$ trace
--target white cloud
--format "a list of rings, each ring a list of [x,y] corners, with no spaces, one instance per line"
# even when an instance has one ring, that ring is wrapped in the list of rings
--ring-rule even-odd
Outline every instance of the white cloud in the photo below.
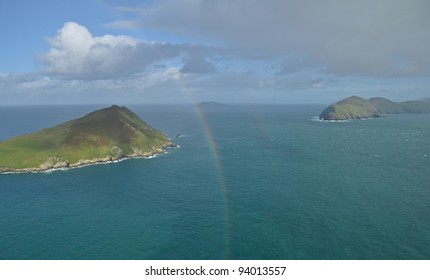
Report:
[[[74,22],[68,22],[58,31],[56,37],[47,39],[51,47],[49,52],[38,56],[39,61],[47,66],[44,70],[47,74],[59,77],[74,79],[83,79],[106,78],[120,73],[125,70],[126,63],[131,60],[140,42],[133,38],[125,36],[118,36],[106,35],[99,37],[93,37],[89,31],[84,27]],[[131,68],[136,67],[132,63]]]
[[[370,1],[348,2],[333,0],[312,2],[312,6],[302,1],[251,0],[241,1],[166,0],[150,2],[145,8],[123,7],[117,10],[134,19],[112,22],[103,26],[111,28],[140,28],[165,38],[177,38],[217,45],[213,47],[199,45],[149,42],[128,36],[93,36],[87,28],[72,22],[67,23],[51,38],[46,39],[51,50],[36,57],[43,66],[40,72],[25,74],[0,74],[0,96],[3,102],[26,103],[28,95],[35,96],[34,102],[90,102],[105,102],[105,98],[145,102],[149,96],[156,102],[172,102],[184,86],[194,93],[207,97],[218,96],[237,102],[248,100],[246,94],[250,92],[269,101],[271,95],[277,100],[289,101],[292,97],[299,101],[302,92],[340,92],[339,96],[348,95],[357,88],[370,96],[377,94],[381,88],[404,95],[411,94],[409,83],[420,86],[417,97],[428,95],[429,79],[425,77],[430,70],[430,19],[427,15],[429,2],[415,0],[404,2],[382,0],[377,2]],[[407,77],[403,79],[378,79],[382,78]]]
[[[195,54],[201,55],[200,53],[205,50],[205,47],[153,42],[149,43],[129,36],[120,36],[106,35],[98,37],[93,36],[85,27],[73,22],[68,22],[58,31],[56,37],[46,39],[51,47],[49,52],[38,55],[37,60],[46,66],[43,69],[44,73],[55,78],[68,79],[93,80],[98,79],[112,79],[126,77],[144,71],[156,62],[168,64],[179,57],[186,54],[191,57]]]
[[[91,80],[102,79],[113,79],[127,77],[134,74],[143,72],[156,63],[169,67],[174,64],[182,57],[188,57],[185,63],[182,59],[183,72],[206,73],[213,70],[212,64],[205,60],[205,56],[221,50],[214,48],[185,44],[178,44],[151,42],[147,42],[128,36],[119,36],[107,35],[95,37],[85,27],[73,22],[67,22],[57,33],[55,37],[46,39],[51,47],[48,53],[38,54],[37,59],[45,66],[43,69],[44,73],[55,78],[66,79]]]

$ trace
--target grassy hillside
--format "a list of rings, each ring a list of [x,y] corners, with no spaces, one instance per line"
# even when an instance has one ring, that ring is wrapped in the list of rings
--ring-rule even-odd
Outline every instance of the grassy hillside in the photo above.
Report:
[[[43,170],[58,167],[76,166],[93,161],[107,161],[132,156],[147,156],[161,152],[168,146],[173,145],[167,137],[144,122],[135,114],[127,108],[114,106],[90,113],[83,117],[49,128],[30,134],[19,136],[0,143],[0,171],[7,171],[33,168]]]
[[[404,113],[404,111],[401,106],[400,104],[384,98],[379,97],[375,97],[368,100],[381,114],[395,114]]]
[[[401,102],[400,104],[404,112],[409,113],[430,113],[430,101],[428,98],[427,100],[421,101],[409,101]]]
[[[352,119],[373,118],[382,117],[383,114],[376,109],[371,103],[364,99],[356,96],[353,96],[342,100],[333,105],[331,105],[324,110],[320,115],[320,119],[329,120],[341,120]]]
[[[356,96],[352,96],[342,100],[334,104],[329,106],[320,114],[319,118],[325,120],[343,120],[352,119],[375,118],[383,117],[387,114],[416,113],[430,113],[430,102],[428,99],[423,101],[409,101],[397,103],[384,98],[378,97],[371,98],[367,100]]]

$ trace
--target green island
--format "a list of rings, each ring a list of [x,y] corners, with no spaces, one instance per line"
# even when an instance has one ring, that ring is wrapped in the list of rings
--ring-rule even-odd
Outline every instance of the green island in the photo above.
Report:
[[[97,163],[110,162],[133,157],[149,157],[165,152],[166,148],[176,146],[164,134],[148,125],[128,108],[114,105],[110,107],[92,112],[80,118],[63,123],[51,128],[47,128],[34,133],[15,137],[0,143],[0,173],[17,172],[39,172],[56,169],[78,167]]]
[[[416,113],[430,113],[430,99],[426,99],[421,101],[416,101],[394,102],[388,99],[380,97],[374,97],[367,100],[357,96],[351,96],[329,106],[319,115],[319,119],[324,120],[334,120],[336,121],[353,119],[382,118],[389,114]]]

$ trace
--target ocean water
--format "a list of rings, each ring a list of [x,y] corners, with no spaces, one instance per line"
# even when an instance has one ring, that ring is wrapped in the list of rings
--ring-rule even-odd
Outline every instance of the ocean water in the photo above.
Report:
[[[390,116],[386,119],[340,122],[321,122],[314,119],[325,106],[244,106],[235,105],[199,112],[191,106],[158,106],[129,106],[143,119],[169,136],[181,146],[153,159],[132,159],[113,164],[107,164],[50,173],[0,175],[0,259],[430,259],[430,114]],[[30,132],[78,117],[101,106],[0,107],[0,140]]]

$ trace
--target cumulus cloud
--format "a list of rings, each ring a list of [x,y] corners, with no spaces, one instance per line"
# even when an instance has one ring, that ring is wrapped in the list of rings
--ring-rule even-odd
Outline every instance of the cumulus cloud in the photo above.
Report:
[[[225,0],[215,1],[193,0],[168,0],[153,2],[144,8],[120,8],[120,12],[133,13],[140,17],[140,25],[144,28],[179,36],[183,35],[198,39],[209,39],[250,57],[271,58],[295,57],[306,60],[307,67],[319,68],[340,75],[346,75],[388,77],[396,77],[426,74],[430,73],[430,18],[428,14],[430,2],[425,0],[404,1],[400,0],[358,1],[328,0],[324,1],[280,0],[256,1],[242,0],[235,1]]]
[[[58,101],[66,100],[73,95],[76,101],[102,102],[106,97],[142,101],[147,99],[149,93],[158,102],[171,102],[184,85],[193,93],[208,96],[223,96],[236,102],[248,100],[247,93],[272,103],[271,97],[289,102],[290,98],[303,99],[309,94],[316,94],[326,91],[344,97],[356,89],[356,94],[372,95],[400,94],[419,97],[428,95],[430,67],[430,18],[427,14],[430,9],[430,2],[425,0],[403,1],[399,0],[359,1],[325,0],[319,1],[285,0],[221,0],[215,1],[193,0],[166,0],[162,1],[150,1],[142,7],[120,7],[116,9],[121,14],[121,20],[104,24],[103,28],[122,29],[141,29],[143,34],[156,34],[156,38],[166,38],[195,43],[149,42],[134,37],[109,35],[95,36],[85,27],[73,22],[65,23],[52,38],[46,38],[51,50],[37,55],[36,60],[42,64],[41,72],[22,74],[0,74],[0,97],[5,103],[5,96],[17,103],[26,102],[29,95],[36,95],[34,102],[52,102],[58,95]],[[322,93],[314,98],[324,98]]]
[[[137,51],[139,43],[137,40],[126,36],[115,36],[107,35],[100,37],[94,37],[85,27],[73,22],[68,22],[59,30],[54,38],[48,38],[47,40],[51,47],[49,52],[38,56],[39,61],[46,65],[45,72],[51,75],[74,79],[85,79],[104,78],[121,73],[126,73],[140,67],[132,62],[133,54]],[[126,67],[128,63],[130,67]]]
[[[56,37],[46,39],[51,47],[49,52],[40,55],[36,58],[45,65],[44,72],[49,75],[57,78],[90,80],[99,79],[108,79],[126,77],[144,71],[156,62],[162,63],[177,59],[181,56],[187,55],[192,57],[192,53],[200,53],[206,48],[197,46],[153,42],[149,43],[127,36],[120,36],[106,35],[98,37],[93,36],[85,27],[73,22],[68,22],[58,31]],[[198,67],[203,65],[194,65]]]

